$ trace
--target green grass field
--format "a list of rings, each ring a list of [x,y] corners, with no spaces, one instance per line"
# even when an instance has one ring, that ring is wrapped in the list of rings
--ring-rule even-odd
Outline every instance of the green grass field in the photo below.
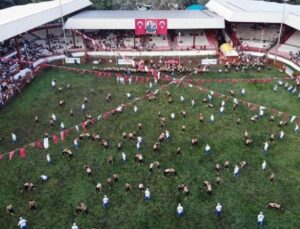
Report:
[[[54,145],[50,139],[50,147],[46,152],[35,148],[28,148],[25,160],[16,155],[11,162],[6,157],[0,163],[2,174],[0,178],[0,228],[8,229],[17,227],[18,218],[22,216],[27,219],[29,228],[43,229],[48,228],[71,228],[72,223],[76,221],[80,228],[156,228],[257,228],[257,215],[261,210],[265,214],[266,228],[297,228],[300,222],[299,211],[300,178],[299,135],[293,134],[294,124],[283,127],[286,135],[282,141],[277,138],[271,146],[267,155],[263,155],[263,144],[274,130],[277,135],[280,129],[277,124],[281,119],[277,116],[274,123],[269,122],[270,111],[254,125],[248,119],[259,112],[252,112],[241,104],[234,113],[231,100],[226,102],[226,112],[222,117],[219,113],[220,99],[214,98],[214,108],[209,108],[200,101],[207,95],[194,88],[172,85],[167,88],[172,94],[175,103],[169,104],[164,90],[159,91],[156,101],[139,100],[135,104],[139,110],[134,114],[132,106],[125,109],[123,113],[95,123],[89,132],[98,134],[109,141],[109,148],[105,149],[97,142],[81,141],[79,150],[73,149],[73,140],[78,134],[74,129],[64,142]],[[80,110],[84,97],[88,97],[87,110],[95,116],[129,101],[124,93],[131,92],[134,98],[143,96],[148,86],[143,84],[135,84],[123,86],[118,85],[114,79],[101,79],[91,75],[85,75],[52,69],[48,69],[41,73],[37,79],[18,96],[0,111],[0,152],[5,153],[41,138],[46,131],[50,134],[59,132],[59,125],[62,120],[67,128],[75,125],[83,120],[84,116]],[[246,88],[246,95],[243,99],[265,106],[300,116],[299,99],[280,87],[277,93],[272,92],[273,84],[254,84],[238,83],[233,85],[211,83],[202,86],[226,94],[231,89],[235,90],[239,98],[240,88]],[[137,141],[122,140],[122,133],[133,131],[143,137],[142,152],[145,161],[144,165],[138,165],[134,160]],[[219,187],[215,183],[215,163],[223,165],[225,160],[230,160],[230,171],[222,169],[220,173],[223,181]],[[170,130],[171,139],[162,143],[160,152],[153,152],[152,147],[161,132]],[[144,183],[151,191],[152,200],[148,203],[143,200],[144,194],[137,190],[138,183]],[[244,160],[248,162],[248,167],[241,169],[241,176],[236,179],[233,175],[233,166]],[[36,191],[20,193],[20,189],[25,181],[31,181],[37,185]],[[81,200],[85,202],[90,210],[89,214],[76,214],[75,209]],[[119,174],[120,180],[110,190],[105,180],[115,173]],[[182,183],[188,184],[190,195],[187,199],[177,190],[177,186]],[[68,160],[61,154],[63,147],[70,147],[74,153],[74,159]],[[149,163],[157,160],[161,163],[161,171],[154,170],[153,175],[149,173]],[[282,212],[265,208],[268,202],[277,202],[283,206]],[[163,169],[174,167],[178,173],[177,177],[164,177]],[[254,141],[248,149],[244,144],[243,136],[246,129]],[[209,180],[213,187],[213,193],[210,197],[203,188],[204,180]],[[38,207],[35,213],[29,211],[27,204],[30,199],[37,200]],[[180,219],[176,216],[177,203],[182,203],[186,214]],[[214,214],[217,201],[223,205],[222,217],[218,219]],[[49,116],[53,113],[57,114],[58,122],[54,128],[49,127]],[[260,74],[256,77],[282,77],[274,70]],[[51,88],[51,79],[57,79],[57,85],[64,88],[62,94]],[[102,207],[102,200],[104,193],[110,198],[111,204],[107,210]],[[10,216],[5,211],[5,206],[9,203],[13,204],[16,215]],[[159,110],[166,118],[166,126],[161,129],[158,115]],[[88,177],[83,170],[84,164],[89,164],[93,171],[92,177]],[[204,147],[208,142],[212,148],[212,154],[207,157],[204,153]],[[248,77],[246,73],[229,73],[231,78]],[[54,162],[50,167],[44,157],[49,151]],[[10,133],[16,133],[18,140],[16,145],[11,144]],[[131,183],[133,190],[129,193],[125,192],[124,183]],[[49,176],[49,181],[41,184],[40,177],[43,173]],[[109,155],[114,155],[114,165],[108,165],[106,161]],[[199,145],[192,147],[190,143],[190,138],[198,138]],[[100,193],[95,193],[95,186],[99,181],[103,187]],[[121,157],[121,151],[128,155],[128,163],[123,163]],[[263,160],[267,160],[268,166],[265,172],[260,169]],[[204,113],[206,120],[201,124],[198,119],[200,112]],[[118,152],[116,145],[121,140],[124,144],[123,150]],[[110,103],[105,101],[106,93],[111,93],[113,98]],[[212,125],[208,120],[211,114],[215,115],[216,122]],[[40,125],[36,127],[34,121],[35,115],[39,115]],[[277,177],[273,183],[268,180],[272,172]],[[64,99],[67,104],[61,108],[58,104],[60,99]],[[180,94],[184,96],[186,101],[182,104],[178,102]],[[185,119],[179,114],[182,109],[186,110],[187,115]],[[177,146],[182,148],[182,155],[176,155]],[[211,78],[223,78],[216,73],[211,73]],[[143,130],[137,130],[137,123],[143,123]],[[172,112],[176,113],[176,119],[171,121],[170,116]],[[69,111],[72,107],[75,116],[70,118]],[[196,107],[191,106],[191,99],[196,100]],[[236,118],[241,118],[241,125],[236,125]],[[181,131],[181,125],[186,125],[187,131]],[[90,95],[92,87],[95,91],[95,95]],[[66,89],[67,84],[71,84],[71,89]],[[252,72],[251,77],[257,76]]]

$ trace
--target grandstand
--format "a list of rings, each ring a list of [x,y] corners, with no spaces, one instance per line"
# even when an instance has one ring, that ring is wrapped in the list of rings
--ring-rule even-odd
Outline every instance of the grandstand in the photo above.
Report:
[[[278,55],[285,59],[286,63],[290,63],[294,68],[298,69],[300,55],[299,50],[300,36],[299,13],[299,6],[287,5],[286,12],[283,23],[283,34],[280,45],[276,45],[278,39],[281,21],[280,17],[283,5],[275,3],[258,2],[245,0],[212,0],[208,2],[207,7],[201,10],[163,11],[109,11],[81,10],[92,4],[87,0],[82,1],[72,0],[63,1],[60,12],[59,0],[49,2],[12,7],[5,9],[0,12],[0,38],[3,42],[0,47],[1,57],[14,59],[18,61],[2,61],[2,66],[9,71],[2,71],[2,79],[17,76],[21,79],[28,70],[28,61],[40,63],[40,59],[56,57],[61,55],[68,51],[70,56],[81,57],[86,55],[97,56],[164,56],[207,56],[218,57],[220,46],[225,42],[232,44],[234,49],[231,54],[241,52],[249,52],[254,55],[268,54],[268,57],[273,58]],[[137,34],[135,20],[153,21],[158,24],[160,20],[167,24],[163,34],[151,33]],[[64,16],[72,14],[66,21],[62,30],[61,21],[56,20],[61,17],[61,11]],[[259,9],[268,9],[263,12]]]

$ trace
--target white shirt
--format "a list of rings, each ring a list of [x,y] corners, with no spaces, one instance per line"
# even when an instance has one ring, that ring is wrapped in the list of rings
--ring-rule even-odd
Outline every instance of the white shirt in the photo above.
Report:
[[[221,113],[224,112],[225,108],[222,106],[221,105],[220,110]]]
[[[193,100],[191,102],[193,107],[195,105],[195,101]]]
[[[126,95],[128,99],[131,98],[131,93],[126,93]]]
[[[259,214],[257,217],[258,222],[262,222],[264,219],[264,215],[263,214]]]
[[[137,142],[136,147],[138,149],[140,149],[141,145],[140,147],[141,142]]]
[[[27,220],[25,219],[20,219],[18,223],[18,226],[21,228],[25,226],[26,226],[27,222]]]
[[[205,151],[208,151],[212,148],[207,144],[205,148]]]
[[[137,112],[138,110],[137,106],[134,106],[134,112]]]
[[[138,142],[142,142],[142,137],[140,136],[138,136],[137,139]]]
[[[44,181],[45,181],[49,178],[45,175],[41,175],[41,179]]]
[[[149,198],[150,196],[150,192],[147,188],[145,191],[145,197]]]
[[[260,109],[259,111],[259,115],[262,116],[264,115],[264,113],[263,109]]]
[[[233,100],[234,104],[238,104],[238,102],[237,98],[234,98]]]
[[[75,138],[73,142],[75,146],[78,145],[78,140],[76,139]]]
[[[241,93],[242,94],[244,95],[245,94],[245,90],[246,89],[242,88]]]
[[[218,203],[216,207],[216,211],[221,212],[222,208],[222,205]]]
[[[126,155],[123,151],[122,154],[122,158],[125,162],[127,157]]]
[[[262,169],[265,170],[267,165],[266,161],[263,161],[262,165]]]
[[[171,113],[171,118],[174,119],[175,119],[175,114],[173,113]]]
[[[264,145],[264,150],[267,151],[269,146],[268,142],[265,142]]]
[[[166,138],[169,138],[170,136],[170,135],[169,131],[166,131],[165,134],[166,134]]]
[[[57,120],[55,114],[51,114],[53,115],[51,116],[53,121],[56,121]]]
[[[82,104],[81,107],[82,110],[86,109],[85,108],[85,104]]]
[[[213,123],[214,119],[214,117],[213,113],[210,117],[210,119]]]
[[[56,83],[53,79],[51,83],[52,87],[55,87],[56,85]]]
[[[62,130],[63,129],[65,128],[65,127],[63,122],[62,121],[60,126]]]
[[[298,131],[299,127],[296,123],[294,131]]]
[[[11,134],[12,138],[12,141],[16,141],[16,139],[17,139],[15,134],[13,133]]]
[[[50,154],[47,154],[46,157],[46,159],[49,163],[51,161]]]
[[[180,101],[183,102],[184,102],[184,97],[182,96],[180,96]]]
[[[150,81],[149,86],[150,90],[153,86],[153,85]]]
[[[239,167],[237,166],[235,166],[234,170],[234,174],[237,174],[239,171]]]
[[[178,205],[177,209],[177,213],[180,213],[178,214],[182,213],[184,209],[183,208],[181,205]]]
[[[225,106],[225,101],[223,100],[222,99],[221,106]]]
[[[70,228],[73,229],[79,229],[79,227],[74,223],[72,227]]]
[[[282,139],[284,136],[284,131],[280,131],[280,138]]]
[[[103,204],[105,204],[109,202],[109,198],[105,196],[103,199]]]
[[[296,118],[296,116],[292,116],[291,120],[290,121],[291,124]]]

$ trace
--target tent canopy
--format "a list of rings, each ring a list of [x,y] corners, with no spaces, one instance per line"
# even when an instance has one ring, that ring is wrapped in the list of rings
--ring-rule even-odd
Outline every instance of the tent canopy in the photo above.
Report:
[[[199,11],[207,9],[205,6],[199,4],[194,4],[189,6],[185,9],[188,10],[201,10]]]
[[[8,39],[42,25],[57,19],[61,17],[61,11],[63,16],[70,14],[93,4],[88,0],[61,0],[61,10],[60,9],[60,0],[53,0],[44,2],[15,6],[0,10],[0,43]]]
[[[249,0],[210,0],[206,5],[210,10],[216,13],[221,16],[225,19],[230,22],[260,23],[273,23],[280,24],[282,21],[283,13],[285,4],[281,3],[270,2]],[[292,27],[300,31],[300,5],[294,5],[286,4],[284,18],[283,22],[287,25]]]
[[[168,29],[221,29],[225,27],[225,23],[223,18],[210,11],[206,10],[200,11],[191,11],[185,10],[173,11],[163,10],[135,11],[131,10],[125,11],[116,11],[108,10],[104,11],[98,10],[91,11],[85,11],[78,14],[68,19],[64,26],[65,29],[79,29],[96,30],[103,29],[110,30],[108,29],[120,30],[124,29],[133,30],[135,29],[135,19],[168,19]]]
[[[238,54],[234,49],[229,43],[225,43],[220,46],[220,50],[224,55],[225,56],[238,56]]]

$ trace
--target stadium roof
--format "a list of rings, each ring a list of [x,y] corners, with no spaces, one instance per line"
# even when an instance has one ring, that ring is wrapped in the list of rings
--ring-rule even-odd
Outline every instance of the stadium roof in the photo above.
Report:
[[[128,29],[132,30],[135,29],[135,19],[168,19],[168,29],[210,29],[225,28],[225,23],[223,18],[210,11],[206,10],[200,11],[189,11],[185,10],[175,11],[131,11],[98,11],[85,11],[78,14],[74,16],[69,18],[65,24],[64,29],[88,29],[92,30],[103,29]]]
[[[53,0],[51,1],[15,6],[0,10],[0,42],[1,42],[15,36],[28,31],[34,28],[57,19],[61,16],[60,5],[60,0]],[[89,0],[61,0],[62,12],[64,16],[77,11],[88,6],[92,4]]]
[[[228,21],[233,22],[242,22],[265,23],[281,23],[283,14],[284,7],[284,3],[278,3],[261,1],[245,0],[210,0],[206,5],[210,10],[216,13],[224,18]],[[284,23],[300,31],[300,5],[294,5],[286,4]]]

